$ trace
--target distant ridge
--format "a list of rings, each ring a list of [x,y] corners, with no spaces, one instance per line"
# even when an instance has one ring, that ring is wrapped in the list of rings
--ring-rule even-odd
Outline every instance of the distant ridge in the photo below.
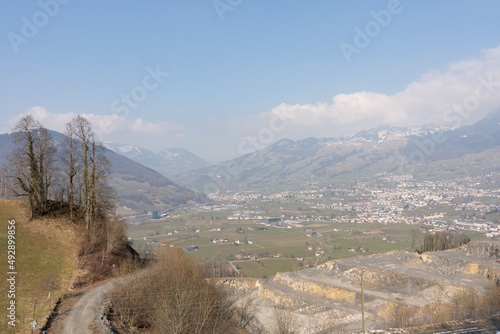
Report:
[[[427,143],[427,145],[434,145],[425,152],[428,159],[432,161],[459,158],[467,154],[484,152],[486,149],[495,148],[500,146],[500,110],[490,113],[483,119],[473,124],[456,129],[441,132],[439,137],[443,138],[441,143],[437,143],[435,139],[429,134],[425,136],[413,136],[408,139],[408,143],[405,147],[401,149],[402,153],[408,156],[413,152],[418,150],[425,151],[422,147],[423,143]]]
[[[196,189],[202,189],[211,184],[211,188],[241,190],[289,188],[312,182],[326,185],[336,183],[347,184],[361,180],[373,178],[385,173],[397,175],[402,173],[431,177],[445,174],[452,177],[461,173],[482,173],[497,170],[496,162],[500,157],[500,111],[495,111],[475,124],[455,129],[443,126],[430,125],[406,127],[395,127],[383,126],[372,129],[363,130],[352,136],[337,138],[310,138],[295,141],[288,139],[282,139],[263,149],[210,167],[189,171],[182,176],[184,184],[189,184]],[[407,162],[413,159],[415,152],[424,158],[408,168]],[[433,136],[447,139],[441,142],[433,141]],[[438,161],[449,161],[449,163],[433,163]],[[421,143],[427,143],[429,151]]]
[[[203,196],[196,195],[194,192],[175,183],[158,172],[126,157],[105,148],[105,155],[109,161],[112,175],[111,186],[116,190],[119,197],[119,205],[139,212],[157,209],[166,209],[203,199]],[[14,148],[11,134],[0,134],[0,169],[6,165],[8,156]],[[65,136],[59,132],[53,131],[49,131],[56,143],[61,143]]]
[[[183,148],[165,148],[160,150],[154,151],[144,148],[132,145],[108,142],[104,144],[105,147],[115,152],[155,170],[168,178],[176,180],[177,175],[193,169],[197,169],[209,166],[209,164],[204,160]]]

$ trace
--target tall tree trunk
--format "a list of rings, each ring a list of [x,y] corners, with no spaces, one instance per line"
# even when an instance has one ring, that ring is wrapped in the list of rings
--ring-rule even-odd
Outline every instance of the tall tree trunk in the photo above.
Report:
[[[83,146],[84,155],[83,159],[84,167],[84,189],[85,201],[84,205],[85,211],[85,218],[87,227],[87,231],[89,231],[90,223],[90,213],[89,209],[90,203],[89,180],[88,171],[88,147],[87,143],[83,143],[84,147]]]
[[[34,148],[34,140],[31,134],[27,135],[28,145],[29,172],[30,178],[28,186],[29,187],[28,194],[30,199],[31,209],[31,219],[38,217],[40,213],[40,201],[38,188],[39,184],[39,172],[37,164],[35,157]]]
[[[69,199],[70,217],[70,221],[72,222],[74,221],[73,212],[73,181],[74,175],[70,175],[69,180]]]

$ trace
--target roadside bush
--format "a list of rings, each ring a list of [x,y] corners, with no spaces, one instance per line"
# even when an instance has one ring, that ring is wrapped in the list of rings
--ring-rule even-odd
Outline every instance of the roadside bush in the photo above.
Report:
[[[236,313],[231,299],[224,291],[210,283],[203,274],[198,263],[179,249],[170,247],[159,250],[156,254],[155,264],[149,269],[124,279],[114,291],[111,297],[112,308],[115,314],[114,319],[120,332],[136,332],[145,329],[153,333],[180,334],[203,333],[235,333],[237,329],[234,318]]]

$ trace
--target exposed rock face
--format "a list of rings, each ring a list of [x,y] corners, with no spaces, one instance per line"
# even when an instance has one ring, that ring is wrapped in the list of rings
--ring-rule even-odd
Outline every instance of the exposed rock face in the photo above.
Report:
[[[239,292],[246,292],[254,290],[260,288],[264,280],[256,279],[250,279],[246,278],[242,279],[224,278],[226,279],[216,279],[216,284],[222,285],[231,290],[235,290]]]
[[[334,311],[339,318],[336,323],[349,322],[353,325],[352,329],[360,328],[361,310],[361,272],[363,272],[365,311],[366,319],[374,321],[382,309],[395,302],[417,308],[421,308],[437,302],[449,303],[454,295],[465,288],[474,290],[481,294],[487,292],[489,288],[499,284],[500,278],[500,241],[475,241],[458,249],[440,252],[429,252],[421,255],[402,251],[392,251],[388,253],[329,261],[315,268],[291,273],[279,273],[269,279],[251,283],[243,281],[224,284],[247,291],[253,289],[258,297],[260,305],[279,305],[292,308],[297,315],[323,314]]]
[[[298,291],[305,294],[329,300],[345,302],[352,305],[356,299],[356,292],[335,287],[328,284],[313,281],[295,276],[285,273],[277,273],[274,278],[274,282],[288,287],[295,291]]]
[[[488,241],[478,241],[476,242],[472,242],[468,245],[464,247],[467,255],[476,257],[492,259],[497,260],[500,258],[500,243],[495,243]]]

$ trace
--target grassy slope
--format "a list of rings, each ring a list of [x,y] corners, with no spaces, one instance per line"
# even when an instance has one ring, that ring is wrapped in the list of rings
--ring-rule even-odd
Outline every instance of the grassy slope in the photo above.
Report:
[[[25,201],[9,201],[0,199],[0,253],[2,257],[0,261],[0,271],[5,278],[8,271],[7,254],[7,225],[9,220],[16,220],[16,269],[17,273],[16,288],[16,325],[15,330],[8,325],[5,314],[7,305],[9,300],[7,296],[8,288],[6,280],[2,278],[0,297],[0,303],[2,318],[0,325],[0,333],[30,333],[30,323],[33,319],[35,300],[37,301],[35,317],[39,325],[43,325],[45,316],[49,313],[50,307],[47,299],[49,292],[47,285],[42,283],[51,272],[59,277],[61,283],[59,289],[51,292],[51,301],[52,307],[57,298],[66,290],[75,274],[77,266],[77,237],[76,228],[61,219],[43,219],[28,221]]]

